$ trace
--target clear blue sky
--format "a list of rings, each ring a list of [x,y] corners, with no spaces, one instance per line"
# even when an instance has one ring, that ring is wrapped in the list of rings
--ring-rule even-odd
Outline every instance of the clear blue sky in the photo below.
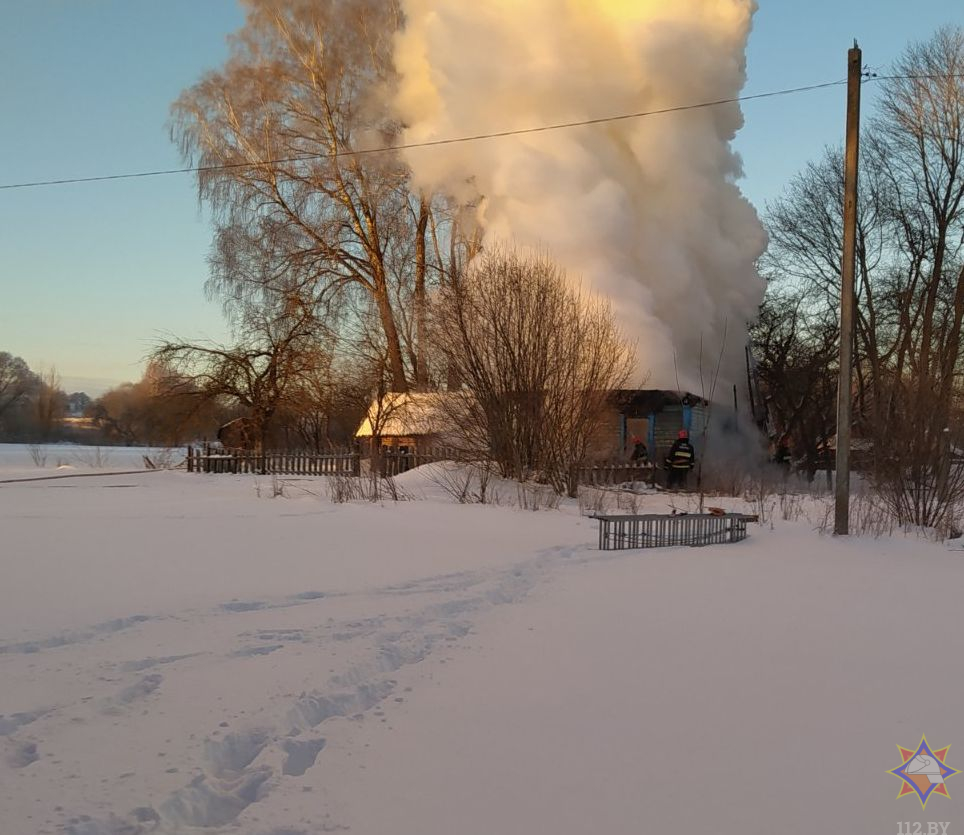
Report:
[[[219,338],[224,336],[217,304],[205,302],[203,294],[210,230],[197,202],[192,176],[175,176],[0,192],[0,349],[22,356],[36,370],[55,364],[68,390],[84,389],[96,395],[109,384],[138,378],[153,341],[166,334]],[[235,0],[0,0],[0,183],[178,167],[182,162],[166,131],[170,103],[205,70],[219,66],[226,55],[226,36],[242,24],[242,13]],[[867,64],[884,69],[909,41],[927,38],[942,23],[964,24],[961,0],[761,0],[749,46],[747,94],[844,78],[847,47],[858,37]],[[839,142],[843,132],[844,89],[840,88],[744,104],[746,126],[736,142],[745,164],[744,191],[759,209],[782,190],[788,179],[827,145]],[[873,110],[873,91],[865,87],[865,115]]]

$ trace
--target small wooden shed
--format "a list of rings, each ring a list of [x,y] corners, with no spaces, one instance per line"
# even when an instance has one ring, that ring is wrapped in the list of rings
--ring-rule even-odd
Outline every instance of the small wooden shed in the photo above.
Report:
[[[370,446],[377,437],[383,450],[392,451],[402,454],[423,452],[445,441],[447,422],[446,417],[439,408],[439,393],[423,392],[390,393],[372,402],[365,418],[355,432],[356,441]]]

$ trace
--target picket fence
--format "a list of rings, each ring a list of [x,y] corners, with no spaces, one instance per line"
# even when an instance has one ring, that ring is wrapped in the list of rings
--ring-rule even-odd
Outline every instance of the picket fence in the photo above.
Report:
[[[260,453],[238,449],[226,449],[206,445],[187,447],[186,466],[188,472],[207,474],[266,474],[320,476],[331,475],[360,476],[363,471],[370,472],[371,460],[355,451],[314,453],[303,451],[265,451]],[[419,466],[437,461],[458,460],[462,457],[458,450],[445,447],[436,447],[418,451],[383,451],[377,463],[383,476],[393,477]],[[634,481],[651,481],[653,473],[653,467],[617,463],[582,467],[579,471],[579,480],[581,484],[601,486],[611,485]]]
[[[354,452],[320,453],[289,451],[265,451],[258,453],[249,450],[225,449],[207,446],[199,447],[188,446],[186,464],[188,472],[222,474],[230,473],[237,474],[253,473],[287,475],[360,475],[360,456]]]

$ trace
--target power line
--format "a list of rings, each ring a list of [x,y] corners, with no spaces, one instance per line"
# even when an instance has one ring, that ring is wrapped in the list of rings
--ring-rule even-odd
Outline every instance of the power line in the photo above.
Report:
[[[350,150],[208,166],[200,166],[95,176],[44,180],[0,185],[0,190],[7,190],[59,185],[162,176],[274,165],[322,159],[331,159],[348,156],[359,156],[436,147],[454,144],[546,132],[700,109],[736,103],[801,93],[846,84],[844,80],[810,85],[750,95],[596,118],[531,127],[368,149]]]
[[[873,81],[915,80],[951,80],[964,79],[964,74],[932,74],[910,75],[879,75],[875,72],[871,71],[864,71],[864,82]]]
[[[109,181],[237,169],[352,156],[360,156],[437,147],[448,145],[502,138],[617,122],[652,116],[683,112],[724,105],[791,95],[845,85],[847,80],[839,80],[768,92],[589,119],[420,142],[358,150],[350,150],[226,164],[153,170],[118,174],[33,181],[18,183],[0,184],[0,190],[8,190],[61,185]],[[912,80],[964,78],[964,75],[906,76],[879,76],[870,73],[864,81]]]

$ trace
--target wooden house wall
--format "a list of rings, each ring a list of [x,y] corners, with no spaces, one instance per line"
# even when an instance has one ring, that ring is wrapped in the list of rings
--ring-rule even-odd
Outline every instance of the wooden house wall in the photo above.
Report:
[[[590,445],[590,460],[598,462],[621,462],[629,457],[633,450],[632,437],[637,436],[645,442],[649,429],[649,419],[645,417],[640,418],[632,417],[624,418],[617,408],[607,408]]]
[[[671,405],[666,407],[656,415],[654,430],[650,440],[650,446],[655,445],[655,452],[651,447],[650,454],[655,462],[661,462],[669,452],[671,446],[678,436],[679,431],[683,426],[683,410],[681,406]]]
[[[654,415],[625,415],[614,407],[607,409],[590,449],[590,458],[599,461],[625,460],[633,453],[632,437],[639,437],[646,445],[650,460],[660,462],[668,453],[680,430],[686,425],[690,432],[691,440],[699,453],[699,437],[702,433],[707,415],[706,408],[701,404],[685,407],[680,404],[668,404]]]
[[[669,452],[681,429],[685,428],[689,430],[690,439],[696,450],[697,457],[701,455],[700,440],[709,415],[703,403],[687,407],[680,405],[669,405],[656,415],[654,431],[650,438],[650,455],[654,461],[661,462]]]

